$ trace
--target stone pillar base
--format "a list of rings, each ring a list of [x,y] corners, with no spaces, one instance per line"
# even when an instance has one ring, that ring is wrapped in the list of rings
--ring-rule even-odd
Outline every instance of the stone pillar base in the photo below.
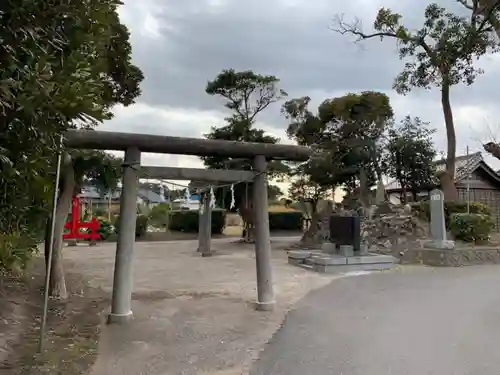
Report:
[[[121,324],[125,323],[129,321],[133,318],[133,314],[131,310],[129,313],[123,314],[118,314],[110,313],[108,316],[107,323],[110,324]]]
[[[275,301],[270,301],[272,302],[256,302],[255,305],[255,309],[258,311],[273,311],[275,307],[276,303]]]

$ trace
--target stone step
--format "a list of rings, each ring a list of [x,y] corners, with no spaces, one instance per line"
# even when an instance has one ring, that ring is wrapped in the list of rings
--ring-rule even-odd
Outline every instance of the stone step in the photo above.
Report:
[[[394,257],[387,255],[369,255],[365,256],[355,256],[346,258],[347,260],[347,265],[364,264],[376,264],[391,263],[395,263],[396,259]]]
[[[302,263],[302,264],[299,265],[299,267],[309,270],[314,270],[314,266]]]
[[[373,263],[371,264],[355,264],[336,266],[338,265],[316,265],[314,268],[315,271],[321,273],[339,273],[341,274],[349,272],[362,271],[367,271],[386,270],[391,269],[396,265],[393,263]]]
[[[311,266],[313,266],[315,263],[313,258],[308,258],[304,260],[304,264]]]

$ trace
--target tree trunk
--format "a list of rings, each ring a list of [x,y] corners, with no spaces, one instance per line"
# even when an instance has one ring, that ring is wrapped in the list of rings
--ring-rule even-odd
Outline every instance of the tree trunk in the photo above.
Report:
[[[489,153],[496,158],[500,160],[500,144],[492,142],[490,142],[483,145],[484,150]]]
[[[490,10],[497,5],[497,0],[479,0],[479,6],[476,12],[486,18],[488,18],[488,20],[493,27],[496,34],[499,39],[500,37],[500,20],[496,16],[495,12]]]
[[[239,213],[242,219],[244,226],[242,233],[242,241],[246,243],[254,243],[254,233],[253,226],[254,228],[253,212],[253,208],[250,204],[250,202],[246,202],[245,206],[241,206],[239,209]]]
[[[70,155],[66,154],[64,157],[64,162],[61,171],[61,180],[59,186],[60,191],[57,203],[53,243],[53,250],[51,266],[51,271],[49,287],[49,296],[63,299],[67,298],[67,293],[62,260],[63,238],[64,226],[70,209],[75,187],[75,177]],[[45,245],[45,260],[47,266],[48,258],[48,254],[50,227],[48,227]],[[48,225],[50,225],[52,218],[48,219]]]
[[[417,202],[417,191],[418,190],[414,189],[412,191],[413,202]]]
[[[441,187],[443,191],[445,200],[453,201],[458,199],[458,192],[455,185],[455,168],[456,146],[456,138],[453,115],[450,100],[450,84],[447,76],[443,74],[443,80],[441,90],[441,99],[446,128],[447,140],[447,149],[446,168],[440,177],[441,183],[442,183]]]
[[[407,202],[407,190],[406,185],[402,184],[401,187],[401,202],[402,204],[406,204]]]
[[[360,184],[360,190],[359,188],[360,195],[359,197],[362,204],[365,208],[369,206],[370,202],[369,203],[370,197],[369,196],[368,179],[365,168],[363,166],[360,170],[359,176]]]
[[[300,241],[302,243],[308,244],[316,242],[317,233],[319,229],[319,217],[317,208],[318,206],[318,201],[311,201],[311,221],[309,226],[304,233]]]

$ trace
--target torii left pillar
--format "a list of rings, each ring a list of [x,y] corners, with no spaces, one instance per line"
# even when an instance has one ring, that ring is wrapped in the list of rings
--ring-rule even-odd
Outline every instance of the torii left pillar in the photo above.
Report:
[[[269,311],[274,309],[276,302],[273,287],[271,260],[271,250],[269,220],[268,207],[268,186],[266,172],[267,163],[265,156],[259,155],[254,158],[254,170],[256,173],[253,183],[253,196],[255,232],[255,249],[257,277],[257,297],[256,310]]]
[[[120,203],[119,229],[116,252],[112,299],[111,312],[108,318],[108,323],[122,323],[128,321],[132,316],[131,304],[133,285],[133,267],[137,209],[137,194],[139,182],[138,178],[140,166],[141,153],[139,149],[135,147],[131,147],[126,150],[124,158],[122,188]]]
[[[202,212],[199,213],[199,219],[198,242],[199,240],[198,252],[204,257],[212,256],[211,245],[212,209],[210,203],[211,198],[209,194],[205,193],[202,196]]]

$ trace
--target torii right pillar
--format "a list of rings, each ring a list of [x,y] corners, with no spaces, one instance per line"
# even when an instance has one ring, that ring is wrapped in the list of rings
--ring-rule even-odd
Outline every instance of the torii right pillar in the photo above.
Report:
[[[276,303],[273,288],[271,261],[271,251],[270,234],[268,210],[268,197],[266,167],[268,166],[264,155],[259,155],[254,158],[254,170],[256,174],[253,183],[253,200],[255,231],[255,246],[256,260],[257,282],[257,295],[256,310],[267,311],[273,310]]]

